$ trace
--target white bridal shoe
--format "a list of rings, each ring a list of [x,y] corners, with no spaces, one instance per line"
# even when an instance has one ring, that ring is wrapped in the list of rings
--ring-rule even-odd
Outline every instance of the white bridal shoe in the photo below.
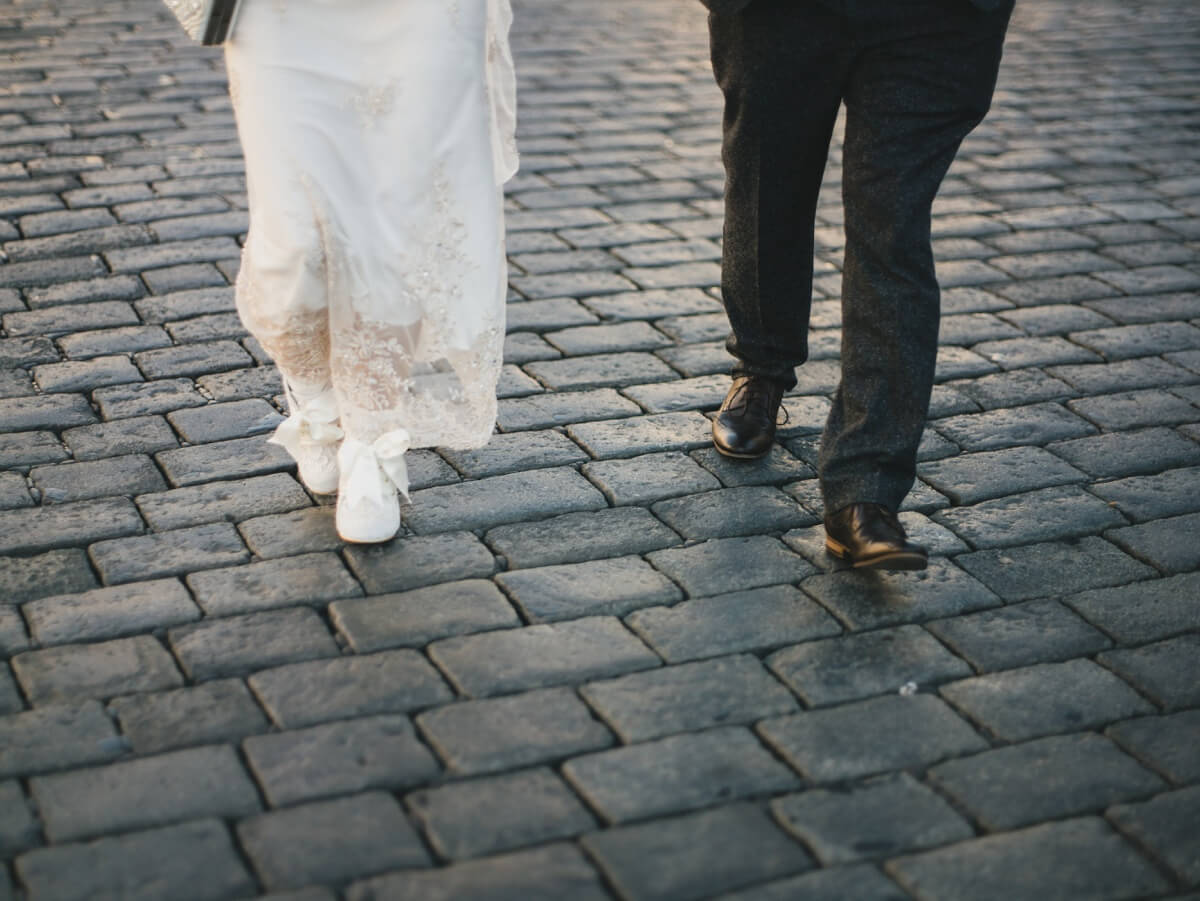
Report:
[[[337,460],[340,471],[339,492],[336,514],[336,526],[339,536],[345,541],[355,543],[373,543],[387,541],[399,531],[401,521],[399,505],[402,494],[407,501],[408,483],[407,465],[403,456],[412,443],[409,433],[403,429],[396,429],[383,435],[370,444],[348,437],[343,441]]]
[[[332,387],[308,394],[285,385],[285,392],[289,403],[290,415],[276,430],[269,442],[284,447],[296,462],[300,479],[313,493],[330,494],[338,490],[339,472],[337,457],[338,444],[343,439],[343,430],[337,425],[338,411],[336,399]]]

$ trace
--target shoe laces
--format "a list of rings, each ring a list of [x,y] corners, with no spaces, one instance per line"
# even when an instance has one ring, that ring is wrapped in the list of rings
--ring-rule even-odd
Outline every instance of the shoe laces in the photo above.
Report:
[[[733,410],[740,408],[747,414],[758,414],[765,419],[769,415],[774,393],[778,391],[780,400],[776,415],[776,422],[780,424],[779,413],[782,413],[782,424],[786,424],[790,418],[787,410],[782,404],[782,391],[763,379],[747,378],[741,384],[727,408]]]

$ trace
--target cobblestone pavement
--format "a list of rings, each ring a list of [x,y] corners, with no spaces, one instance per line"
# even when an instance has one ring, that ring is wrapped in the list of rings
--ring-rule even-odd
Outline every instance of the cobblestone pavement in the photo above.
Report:
[[[729,463],[709,447],[707,417],[725,393],[724,321],[715,294],[720,226],[719,99],[707,63],[703,14],[696,0],[524,0],[517,9],[524,168],[509,190],[512,303],[498,437],[483,451],[415,453],[406,533],[383,548],[346,548],[266,434],[279,420],[278,376],[234,316],[231,284],[246,223],[242,166],[218,55],[187,45],[153,0],[0,0],[0,361],[0,899],[420,899],[700,899],[1200,899],[1200,8],[1191,0],[1021,0],[992,117],[967,143],[934,211],[945,303],[939,378],[918,484],[903,519],[936,552],[927,574],[835,572],[823,554],[812,457],[837,368],[840,231],[836,155],[821,208],[812,362],[802,368],[780,444],[765,463]]]

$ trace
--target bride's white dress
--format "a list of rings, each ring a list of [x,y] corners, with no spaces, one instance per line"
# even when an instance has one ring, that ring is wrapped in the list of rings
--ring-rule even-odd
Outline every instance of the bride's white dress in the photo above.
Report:
[[[366,453],[395,458],[410,446],[477,447],[487,442],[494,425],[504,329],[506,274],[501,186],[515,170],[515,82],[507,39],[511,13],[507,0],[244,0],[225,53],[235,114],[246,160],[250,227],[237,284],[237,306],[246,326],[277,363],[289,392],[293,427],[315,412],[304,409],[305,399],[331,383],[345,439]]]

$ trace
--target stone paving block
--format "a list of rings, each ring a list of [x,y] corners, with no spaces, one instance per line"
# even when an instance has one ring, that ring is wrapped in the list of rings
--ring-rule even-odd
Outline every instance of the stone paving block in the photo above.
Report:
[[[819,707],[895,691],[910,683],[926,687],[973,673],[971,668],[920,627],[911,625],[847,636],[807,642],[777,652],[767,659],[767,666],[811,707]]]
[[[1175,710],[1187,707],[1200,707],[1200,681],[1195,678],[1196,661],[1200,658],[1200,634],[1187,634],[1169,640],[1136,648],[1124,648],[1107,651],[1097,656],[1097,661],[1115,672],[1165,710]]]
[[[287,806],[326,797],[353,793],[375,788],[403,788],[424,783],[437,775],[440,770],[432,755],[417,738],[409,720],[405,716],[383,715],[249,737],[243,743],[244,751],[256,778],[272,807]]]
[[[186,746],[235,741],[267,730],[269,723],[242,682],[238,680],[223,680],[169,691],[128,695],[113,699],[107,707],[119,720],[123,735],[137,754],[151,754]]]
[[[1170,715],[1155,717],[1140,717],[1112,725],[1105,733],[1141,762],[1163,775],[1175,784],[1181,785],[1200,781],[1200,758],[1193,752],[1200,738],[1200,710],[1190,710]]]
[[[192,407],[207,404],[206,399],[198,393],[190,379],[164,379],[152,381],[97,389],[93,394],[93,399],[98,406],[103,417],[108,420],[122,419],[159,414],[185,407]]]
[[[1072,333],[1068,336],[1071,340],[1100,353],[1108,360],[1121,360],[1173,351],[1193,349],[1200,347],[1200,330],[1185,322],[1157,322],[1144,324],[1118,326]]]
[[[46,393],[60,392],[87,391],[104,386],[144,381],[141,373],[125,356],[96,357],[90,360],[45,364],[34,368],[34,377],[40,389]]]
[[[636,507],[603,508],[594,512],[570,513],[533,522],[504,525],[489,530],[484,537],[487,543],[507,560],[509,569],[513,569],[580,562],[594,559],[649,552],[679,544],[679,536],[643,508]]]
[[[495,570],[497,564],[492,554],[481,541],[469,532],[455,532],[429,536],[407,537],[380,545],[346,548],[346,559],[352,571],[370,594],[392,591],[403,591],[454,580],[489,577]]]
[[[530,331],[539,332],[597,323],[599,318],[578,301],[570,298],[556,298],[508,305],[506,312],[506,322],[508,330],[515,332]]]
[[[419,534],[425,534],[468,529],[486,528],[503,523],[535,519],[563,513],[597,509],[607,506],[604,498],[595,488],[572,469],[567,467],[521,472],[412,492],[412,505],[404,511],[407,525]]]
[[[620,352],[547,360],[537,360],[523,365],[524,370],[552,389],[561,390],[600,388],[669,380],[677,377],[676,372],[654,355],[643,352]],[[506,360],[517,362],[524,361],[506,354]]]
[[[96,417],[84,396],[75,394],[54,394],[0,399],[0,432],[16,432],[43,429],[59,430],[74,426],[89,424],[96,421]]]
[[[1150,896],[1167,890],[1169,884],[1150,863],[1100,819],[1092,817],[1045,824],[1018,831],[976,839],[910,857],[903,857],[887,862],[884,870],[921,901],[947,901],[969,897],[974,901],[1032,901],[1049,897],[1082,901],[1115,901],[1126,898]]]
[[[735,487],[761,485],[774,485],[814,478],[815,470],[807,463],[791,455],[785,448],[777,444],[772,446],[766,457],[751,461],[734,459],[723,456],[713,448],[703,448],[692,452],[689,456],[719,478],[722,484],[731,488]],[[699,493],[694,490],[688,494]]]
[[[234,479],[293,469],[296,464],[283,448],[267,443],[267,436],[256,436],[164,451],[156,455],[156,459],[173,486],[184,486],[219,480]]]
[[[699,410],[716,409],[721,403],[728,389],[729,381],[725,375],[706,375],[693,378],[679,379],[648,384],[631,385],[620,388],[624,395],[633,399],[648,412],[654,414],[694,409]]]
[[[989,831],[1004,831],[1045,821],[1098,811],[1113,803],[1148,796],[1165,787],[1161,780],[1102,736],[1090,732],[1045,738],[939,764],[929,771],[929,780]]]
[[[117,301],[104,301],[5,314],[0,318],[8,335],[14,337],[37,335],[53,336],[76,331],[91,330],[140,324],[129,302]],[[0,275],[0,287],[9,282],[14,271],[24,266],[40,267],[44,268],[53,266],[55,261],[38,260],[21,263],[6,263],[4,275]],[[100,274],[95,270],[78,274]]]
[[[1200,466],[1172,470],[1150,475],[1133,476],[1115,481],[1098,483],[1090,487],[1093,493],[1115,505],[1124,513],[1136,522],[1200,511]]]
[[[7,664],[0,663],[0,716],[24,712],[25,705]]]
[[[57,341],[63,352],[71,359],[84,359],[104,355],[127,354],[171,346],[171,338],[161,326],[128,325],[63,335]],[[138,382],[123,386],[134,392],[145,383]],[[117,391],[121,386],[117,386],[106,390]]]
[[[721,483],[687,456],[679,452],[653,453],[622,460],[603,460],[585,464],[581,470],[604,494],[610,503],[618,506],[641,504],[673,496],[696,493],[719,488]]]
[[[21,473],[0,473],[0,509],[8,509],[33,506],[34,502],[30,494],[25,478]]]
[[[797,777],[766,750],[748,729],[737,727],[722,727],[698,733],[678,735],[574,758],[563,766],[563,773],[596,810],[611,824],[712,806],[718,802],[793,789],[798,783]]]
[[[42,363],[57,362],[61,356],[50,338],[43,336],[21,338],[15,337],[0,339],[0,363],[4,368],[29,367]]]
[[[53,466],[37,467],[31,470],[30,477],[35,487],[40,490],[43,504],[67,503],[117,495],[132,495],[165,489],[167,484],[149,456],[142,455],[129,455],[88,462],[58,464]]]
[[[466,898],[491,899],[495,901],[607,901],[609,895],[602,887],[592,866],[576,846],[564,843],[555,843],[546,846],[457,864],[429,871],[413,871],[381,876],[354,884],[347,891],[347,901],[369,901],[385,897],[394,901],[459,901]]]
[[[1152,706],[1111,673],[1089,660],[1077,659],[1062,663],[1046,663],[968,679],[942,686],[940,694],[997,737],[1006,741],[1017,741],[1093,727],[1137,714],[1154,712]]]
[[[93,701],[73,704],[55,704],[0,718],[0,779],[55,771],[108,760],[121,755],[126,748],[100,703]]]
[[[689,547],[653,552],[647,556],[652,565],[680,585],[691,598],[721,594],[768,585],[798,582],[813,572],[812,567],[802,558],[788,550],[779,540],[767,535],[710,540]]]
[[[29,640],[21,614],[17,607],[4,605],[0,607],[0,656],[7,658],[27,649],[29,645]]]
[[[544,333],[543,338],[550,344],[569,356],[618,352],[624,353],[649,350],[671,343],[670,339],[645,321],[629,321],[612,324],[582,325]]]
[[[222,616],[300,604],[322,604],[332,600],[362,595],[362,589],[346,569],[340,558],[333,553],[314,553],[191,574],[185,579],[198,605],[210,616]]]
[[[1049,542],[1021,547],[977,551],[956,557],[955,562],[1008,601],[1069,594],[1082,589],[1119,585],[1155,576],[1154,570],[1126,554],[1102,538],[1091,536],[1059,542]]]
[[[219,402],[240,400],[257,397],[275,396],[283,393],[283,385],[277,369],[272,366],[258,366],[250,368],[233,370],[201,376],[196,379],[197,386],[207,395]]]
[[[1194,601],[1200,594],[1200,573],[1190,573],[1113,588],[1089,590],[1063,599],[1083,617],[1122,644],[1141,644],[1170,637],[1180,632],[1196,629],[1200,624],[1200,610]]]
[[[771,809],[782,824],[809,847],[823,865],[828,866],[926,849],[974,837],[974,830],[946,801],[908,774],[903,772],[837,791],[816,789],[778,799],[771,803]]]
[[[43,431],[31,431],[11,434],[0,434],[0,466],[11,467],[27,467],[33,464],[58,462],[69,458],[69,454],[52,432]]]
[[[841,628],[825,611],[792,586],[780,585],[688,601],[669,607],[653,607],[635,612],[627,620],[630,627],[670,663],[748,651],[763,651],[779,646],[837,634]]]
[[[1174,573],[1190,571],[1200,566],[1200,552],[1195,539],[1200,522],[1200,514],[1171,517],[1107,532],[1107,537],[1135,556],[1152,564],[1164,572]]]
[[[403,713],[450,701],[454,696],[436,670],[416,651],[400,650],[367,655],[348,655],[337,658],[292,664],[258,672],[249,679],[249,685],[277,725],[289,729],[351,717]]]
[[[549,566],[498,574],[497,581],[511,597],[530,622],[547,622],[603,614],[622,615],[638,608],[677,601],[682,597],[680,590],[668,579],[637,556],[628,556],[573,564]]]
[[[939,698],[926,694],[903,696],[896,694],[823,710],[812,711],[766,721],[758,726],[758,731],[770,746],[807,779],[817,783],[836,781],[904,768],[929,765],[943,759],[988,748],[984,739]]]
[[[493,699],[445,705],[422,713],[415,720],[422,734],[453,772],[469,775],[519,768],[608,747],[613,743],[612,735],[591,713],[571,688],[539,690]]]
[[[186,623],[198,619],[201,613],[182,584],[174,578],[94,589],[72,594],[55,595],[26,602],[22,609],[34,637],[42,646],[115,638]]]
[[[208,483],[138,496],[135,501],[147,522],[156,530],[166,530],[219,521],[239,522],[253,516],[287,512],[310,507],[312,502],[308,495],[293,477],[283,472],[248,479]]]
[[[343,544],[336,532],[334,520],[335,506],[330,505],[319,507],[305,506],[291,512],[252,517],[241,521],[237,527],[248,548],[258,557],[266,559],[338,549]]]
[[[738,803],[686,815],[606,830],[584,836],[583,845],[623,898],[633,901],[681,901],[710,897],[715,893],[786,876],[810,869],[813,863],[807,853],[781,831],[759,805]]]
[[[1200,446],[1170,428],[1158,427],[1115,433],[1109,433],[1051,444],[1047,449],[1095,478],[1108,478],[1158,473],[1164,470],[1200,463]]]
[[[174,575],[246,561],[249,556],[234,526],[226,522],[164,532],[158,532],[136,537],[101,541],[90,546],[89,553],[97,570],[108,585]]]
[[[462,474],[470,478],[482,478],[528,469],[570,465],[587,461],[589,456],[565,435],[557,431],[548,429],[540,431],[494,435],[486,447],[472,450],[443,450],[444,457]]]
[[[579,692],[627,744],[684,732],[691,732],[718,726],[750,723],[760,718],[794,712],[798,706],[790,693],[764,670],[761,663],[751,655],[738,655],[637,673],[587,684]]]
[[[62,435],[63,442],[70,448],[75,459],[82,461],[131,454],[146,454],[177,447],[178,441],[164,418],[157,416],[145,416],[65,430]]]
[[[968,451],[980,451],[1027,445],[1043,445],[1050,442],[1096,434],[1096,428],[1057,403],[1042,403],[1025,406],[950,417],[932,422],[933,428]]]
[[[544,767],[455,783],[413,793],[407,800],[413,815],[420,821],[431,844],[438,853],[453,860],[475,857],[577,835],[595,827],[593,816],[554,772]],[[479,816],[480,809],[489,811],[486,819]]]
[[[931,484],[959,506],[1043,488],[1087,481],[1086,474],[1046,450],[1036,447],[1014,447],[1001,450],[962,454],[942,460],[922,463],[919,467],[920,478]]]
[[[151,691],[178,686],[182,681],[171,657],[153,636],[141,635],[95,644],[60,645],[56,647],[25,652],[12,659],[13,667],[27,697],[35,704],[76,702],[91,698],[106,698],[125,691]]]
[[[659,666],[660,660],[614,618],[595,616],[569,621],[445,639],[431,644],[429,655],[462,693],[470,697],[481,697],[604,677]]]
[[[317,614],[309,608],[294,608],[205,621],[168,630],[168,637],[173,651],[190,679],[197,681],[242,674],[288,663],[338,655],[338,647]]]
[[[101,898],[120,898],[129,901],[155,901],[168,896],[179,901],[215,901],[256,891],[257,887],[247,872],[222,821],[211,819],[96,840],[89,843],[59,845],[30,851],[16,860],[16,871],[33,897],[69,901],[84,901]]]
[[[339,601],[330,605],[329,615],[339,631],[357,652],[362,653],[394,647],[422,647],[432,641],[450,636],[518,626],[520,620],[510,604],[493,583],[482,580],[465,580],[436,585],[399,593]]]
[[[1160,425],[1171,425],[1200,420],[1200,409],[1182,398],[1162,389],[1148,389],[1094,397],[1080,398],[1066,402],[1070,409],[1107,431],[1116,431]]]
[[[815,522],[816,518],[797,504],[788,496],[772,486],[747,486],[731,488],[659,502],[651,508],[655,514],[687,539],[728,538],[767,532],[781,532]]]
[[[981,672],[1009,669],[1036,663],[1054,662],[1092,654],[1112,645],[1107,637],[1086,623],[1066,607],[1053,600],[1043,600],[1007,606],[928,623],[926,627],[958,654],[966,659]]]
[[[787,879],[771,882],[741,891],[719,896],[719,901],[785,901],[802,897],[807,901],[841,901],[852,898],[856,901],[909,901],[910,897],[871,864],[853,864],[827,869],[822,869]]]
[[[429,867],[431,860],[415,830],[394,798],[383,792],[373,791],[350,797],[318,802],[266,813],[241,822],[237,828],[239,839],[262,882],[270,890],[298,888],[314,884],[343,884],[349,881],[394,870]]]
[[[1052,335],[1103,327],[1111,325],[1111,318],[1101,314],[1112,301],[1095,301],[1083,306],[1068,304],[1056,304],[1001,311],[998,317],[1015,325],[1030,335]]]
[[[175,411],[167,415],[167,419],[182,438],[192,444],[206,443],[251,435],[273,430],[284,420],[280,413],[261,397]]]
[[[610,388],[583,391],[555,392],[527,397],[501,399],[498,403],[498,426],[504,432],[538,429],[597,420],[606,420],[621,416],[635,416],[642,412],[639,406]]]
[[[999,605],[1001,601],[992,591],[949,561],[933,558],[925,571],[911,573],[886,572],[845,569],[816,575],[804,580],[801,587],[851,629],[868,629],[966,613]]]
[[[0,855],[7,859],[28,848],[41,844],[41,831],[31,809],[30,803],[26,800],[19,783],[15,780],[0,782]]]
[[[101,836],[106,833],[134,830],[209,817],[242,817],[258,812],[261,808],[256,790],[232,747],[225,745],[190,749],[65,773],[34,777],[29,784],[41,815],[44,830],[52,842],[63,842]]]
[[[1069,486],[1050,488],[981,502],[972,506],[940,511],[934,515],[934,520],[948,527],[977,548],[995,548],[1080,537],[1127,524],[1120,512],[1080,487]]]
[[[711,440],[711,425],[704,416],[694,411],[682,411],[599,422],[578,423],[568,427],[568,434],[596,459],[633,456],[670,449],[686,450],[707,445]]]
[[[1123,832],[1133,837],[1141,846],[1148,848],[1155,858],[1164,862],[1176,877],[1189,886],[1200,883],[1200,857],[1197,853],[1196,834],[1194,826],[1200,814],[1200,785],[1163,794],[1142,803],[1119,805],[1110,810],[1106,816]]]

